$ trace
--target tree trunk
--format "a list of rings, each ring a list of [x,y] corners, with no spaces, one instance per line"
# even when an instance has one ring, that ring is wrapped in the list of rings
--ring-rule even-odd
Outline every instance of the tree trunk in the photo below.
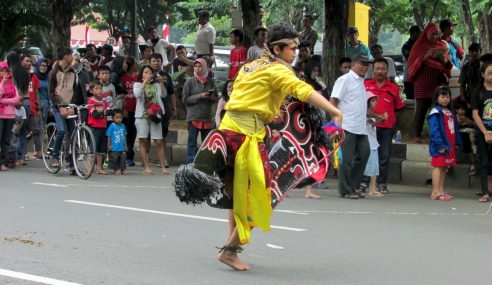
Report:
[[[324,26],[323,49],[323,75],[329,89],[331,89],[339,74],[338,62],[341,57],[345,56],[345,52],[346,32],[348,24],[349,1],[343,0],[324,0]]]
[[[466,32],[466,39],[467,45],[472,44],[470,43],[476,42],[476,37],[474,32],[474,28],[472,18],[469,0],[460,0],[461,8],[461,12],[463,17],[464,25]]]
[[[373,25],[370,26],[369,43],[369,47],[373,46],[373,45],[378,43],[378,38],[380,31],[382,27],[382,22],[378,21],[374,21]]]
[[[53,28],[53,48],[52,52],[55,56],[57,53],[59,48],[64,47],[70,47],[71,31],[71,22],[73,18],[74,14],[74,0],[53,0],[52,4]]]
[[[260,11],[259,0],[242,0],[240,1],[243,18],[243,31],[244,35],[243,44],[246,48],[250,46],[254,43],[254,32],[260,25],[260,20],[258,16]]]
[[[489,12],[492,6],[492,2],[491,4],[487,5],[483,10],[479,12],[479,27],[480,43],[483,50],[483,53],[492,53],[492,16]]]

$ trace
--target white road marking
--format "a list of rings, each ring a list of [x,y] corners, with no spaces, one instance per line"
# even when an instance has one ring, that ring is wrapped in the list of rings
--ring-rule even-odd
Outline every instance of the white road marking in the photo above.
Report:
[[[393,215],[417,215],[440,216],[485,216],[489,215],[489,212],[485,213],[448,213],[426,212],[421,213],[419,212],[401,212],[389,211],[385,212],[363,211],[339,211],[333,210],[329,211],[305,210],[295,210],[291,212],[302,213],[310,213],[317,214],[315,213],[326,214],[359,215],[372,215],[376,214]],[[285,211],[290,211],[289,209]],[[492,203],[491,206],[492,209]]]
[[[50,183],[34,182],[31,183],[35,185],[50,186],[55,187],[66,188],[69,186],[67,185],[58,184]]]
[[[64,281],[35,275],[19,272],[4,269],[0,269],[0,276],[5,276],[13,278],[31,281],[44,284],[57,285],[81,285],[80,283],[76,283]]]
[[[285,210],[274,210],[275,212],[286,213],[301,215],[309,215],[309,213],[301,212],[297,211]]]
[[[490,203],[490,206],[486,214],[489,215],[491,213],[492,207],[492,203]]]
[[[228,220],[224,219],[209,217],[193,215],[161,211],[130,207],[116,205],[97,203],[84,201],[72,200],[64,200],[64,202],[93,206],[112,208],[126,210],[141,212],[156,214],[172,216],[187,218],[204,220],[220,222],[228,222]],[[307,229],[279,226],[271,225],[271,228],[290,231],[301,232],[307,231]]]

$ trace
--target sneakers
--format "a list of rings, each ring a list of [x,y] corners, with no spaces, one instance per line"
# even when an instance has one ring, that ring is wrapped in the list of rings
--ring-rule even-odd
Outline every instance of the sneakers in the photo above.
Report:
[[[60,166],[60,161],[57,159],[52,159],[51,162],[51,167],[55,168],[59,168]]]
[[[135,166],[135,164],[133,160],[128,160],[127,158],[126,163],[126,165],[129,166]]]
[[[312,188],[318,190],[325,189],[329,189],[328,185],[326,183],[322,182],[320,183],[314,183],[312,186]]]

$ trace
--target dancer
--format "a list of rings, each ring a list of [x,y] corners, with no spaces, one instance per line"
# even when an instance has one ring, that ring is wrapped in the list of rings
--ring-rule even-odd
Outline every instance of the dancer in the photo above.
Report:
[[[237,255],[242,249],[239,245],[248,243],[251,238],[251,229],[256,226],[263,230],[270,230],[270,216],[272,211],[268,172],[267,154],[263,140],[265,136],[265,125],[271,122],[278,112],[285,97],[290,94],[302,101],[305,101],[330,113],[335,123],[341,125],[342,113],[308,84],[297,78],[293,70],[290,66],[295,58],[299,41],[297,32],[287,25],[283,24],[276,24],[270,29],[267,43],[270,53],[256,60],[244,65],[238,73],[230,99],[225,108],[226,112],[220,124],[220,128],[227,142],[228,154],[234,158],[234,177],[232,181],[226,180],[226,189],[233,187],[233,204],[232,209],[229,213],[229,225],[232,226],[225,246],[221,248],[218,257],[220,261],[236,270],[246,270],[250,268],[248,264],[242,262]]]

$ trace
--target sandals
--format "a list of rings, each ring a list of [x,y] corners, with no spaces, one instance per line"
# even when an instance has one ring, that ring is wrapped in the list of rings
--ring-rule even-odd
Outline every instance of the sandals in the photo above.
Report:
[[[485,195],[483,195],[480,199],[479,197],[478,202],[485,203],[486,203],[490,201],[490,198],[488,194]]]
[[[471,176],[475,176],[477,175],[477,171],[475,165],[472,165],[470,168],[468,175]]]
[[[340,198],[351,199],[358,199],[361,197],[357,194],[355,193],[352,193],[348,194],[340,194]]]
[[[435,197],[431,197],[431,199],[438,201],[448,201],[452,200],[451,196],[445,194],[445,193],[441,193],[439,194]]]
[[[389,192],[386,185],[382,185],[378,187],[378,192],[382,194],[389,194]]]

